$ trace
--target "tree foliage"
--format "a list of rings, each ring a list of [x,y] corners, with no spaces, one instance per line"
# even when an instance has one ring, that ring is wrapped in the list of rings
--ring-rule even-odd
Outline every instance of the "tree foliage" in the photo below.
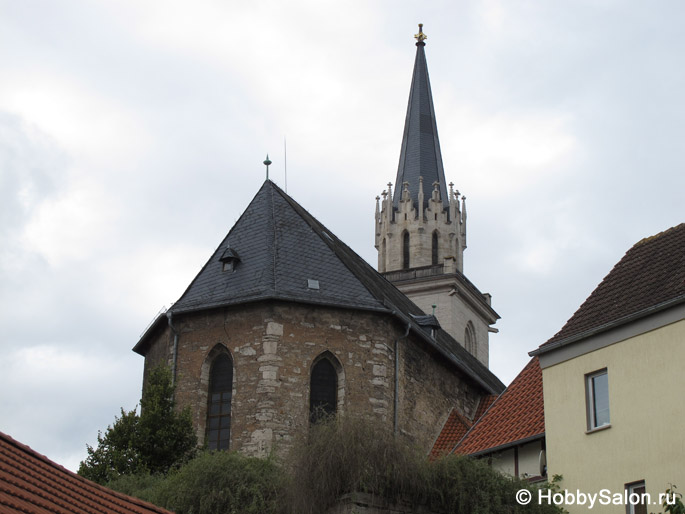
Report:
[[[170,370],[163,365],[151,371],[140,404],[141,412],[138,416],[136,409],[127,412],[122,408],[120,417],[115,417],[115,421],[103,434],[99,431],[97,448],[87,445],[87,459],[81,462],[78,473],[84,477],[102,484],[109,482],[123,475],[167,473],[170,469],[189,460],[194,454],[197,443],[193,430],[189,409],[179,413],[175,411]]]
[[[666,496],[663,501],[664,513],[673,514],[685,514],[685,505],[682,500],[683,495],[676,491],[676,485],[671,485],[665,492]]]

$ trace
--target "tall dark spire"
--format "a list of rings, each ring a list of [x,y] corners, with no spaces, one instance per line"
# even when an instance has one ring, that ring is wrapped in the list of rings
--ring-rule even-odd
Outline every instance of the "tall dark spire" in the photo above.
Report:
[[[430,198],[434,182],[439,182],[440,197],[446,209],[449,203],[439,142],[431,90],[424,49],[426,36],[422,31],[422,24],[419,24],[419,33],[415,36],[417,49],[399,162],[393,203],[396,208],[401,198],[405,181],[409,184],[408,188],[414,204],[418,208],[419,178],[423,176],[424,200],[420,213],[426,207]]]

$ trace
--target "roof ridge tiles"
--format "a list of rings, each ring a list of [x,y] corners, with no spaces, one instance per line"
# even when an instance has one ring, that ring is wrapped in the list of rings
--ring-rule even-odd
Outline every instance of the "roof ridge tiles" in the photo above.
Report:
[[[660,309],[667,308],[685,301],[685,222],[643,239],[634,244],[614,266],[556,334],[531,353],[535,354],[543,352],[552,348],[632,321]]]
[[[648,243],[654,240],[667,235],[671,232],[685,228],[685,223],[681,223],[681,224],[671,227],[653,235],[645,237],[636,243],[632,248],[636,247],[640,245]]]

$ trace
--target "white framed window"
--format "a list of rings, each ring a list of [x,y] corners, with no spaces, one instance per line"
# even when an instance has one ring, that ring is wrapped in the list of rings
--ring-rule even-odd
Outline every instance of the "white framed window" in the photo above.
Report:
[[[625,489],[627,493],[626,512],[628,514],[648,514],[645,481],[640,481],[638,482],[630,483],[625,485]]]
[[[587,410],[587,427],[589,431],[610,425],[609,389],[608,380],[608,372],[606,368],[592,373],[585,375]]]

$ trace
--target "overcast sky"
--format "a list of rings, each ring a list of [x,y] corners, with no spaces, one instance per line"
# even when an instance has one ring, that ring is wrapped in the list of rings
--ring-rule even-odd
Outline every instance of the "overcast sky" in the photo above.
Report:
[[[143,359],[130,350],[159,310],[177,299],[251,200],[266,177],[262,163],[268,151],[272,160],[271,179],[286,188],[284,137],[287,141],[287,192],[375,267],[373,200],[395,178],[415,50],[413,37],[421,21],[428,36],[426,51],[446,175],[467,198],[469,217],[464,273],[484,292],[492,293],[501,333],[491,336],[491,368],[507,385],[527,362],[527,354],[556,332],[634,242],[684,221],[685,182],[685,34],[683,1],[602,0],[546,1],[402,1],[157,1],[0,0],[0,430],[73,470],[121,408],[133,409],[140,397]]]

